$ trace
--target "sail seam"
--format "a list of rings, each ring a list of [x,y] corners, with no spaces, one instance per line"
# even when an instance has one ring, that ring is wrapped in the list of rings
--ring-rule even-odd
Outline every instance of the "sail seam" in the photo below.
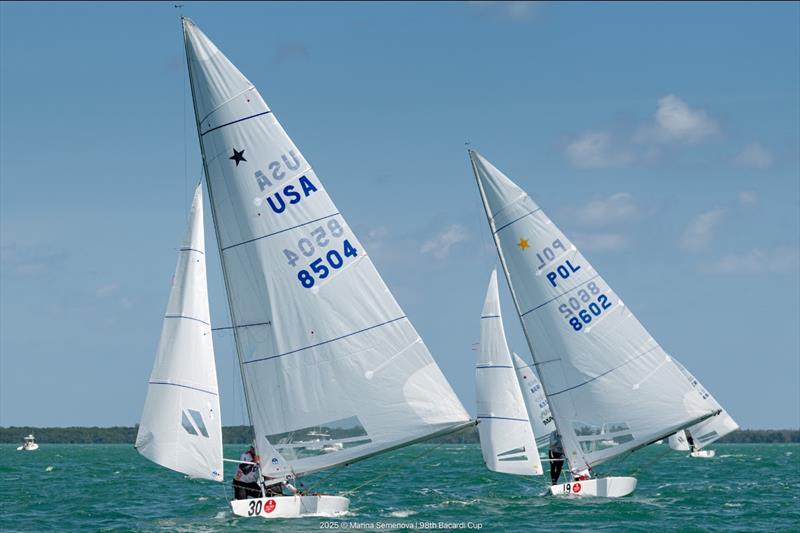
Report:
[[[209,323],[200,319],[192,317],[181,315],[165,315],[164,318],[167,319],[186,319],[196,321],[206,325],[210,325]]]
[[[533,308],[520,315],[521,318],[528,314],[539,309],[569,293],[579,288],[597,278],[600,274],[596,274],[587,280],[578,284],[574,287],[564,292],[557,296],[550,299],[536,307]]]
[[[235,124],[244,121],[271,113],[271,111],[269,110],[264,112],[259,113],[239,119],[225,124],[223,124],[207,130],[205,132],[199,133],[201,137],[209,133],[227,126]]]
[[[619,365],[605,372],[579,384],[557,392],[547,395],[548,398],[557,395],[573,390],[587,384],[600,378],[638,359],[659,348],[657,344],[656,346],[638,355],[631,358]]]
[[[513,224],[518,221],[523,219],[530,215],[542,210],[543,209],[539,208],[538,209],[531,211],[520,217],[512,221],[507,223],[494,231],[495,234],[499,232],[501,230]]]
[[[203,251],[188,247],[183,247],[185,248],[180,248],[179,251],[193,251],[204,255],[204,253]]]
[[[475,367],[477,369],[482,369],[501,368],[513,368],[512,366],[504,365],[480,365]]]
[[[200,388],[182,384],[165,381],[156,381],[150,380],[149,384],[163,385],[167,385],[179,387],[186,388],[202,392],[216,396],[218,396],[218,393]]]
[[[243,362],[242,364],[248,364],[278,358],[323,345],[340,340],[355,335],[380,327],[387,325],[400,320],[406,319],[406,315],[375,325],[332,339],[280,354],[277,355],[264,357]]]
[[[287,228],[268,234],[241,242],[237,244],[230,245],[226,247],[220,248],[223,252],[234,247],[240,246],[246,244],[282,233],[288,231],[310,224],[341,214],[338,212],[325,216],[300,224]]]
[[[266,322],[246,324],[231,326],[212,328],[212,331],[225,330],[240,328],[252,327],[266,325],[271,325],[271,321]]]
[[[480,419],[497,419],[514,421],[525,422],[529,422],[529,420],[509,417],[491,416],[480,416],[480,415],[475,418]]]
[[[481,316],[481,319],[496,318],[501,318],[500,315],[489,315],[485,316]]]

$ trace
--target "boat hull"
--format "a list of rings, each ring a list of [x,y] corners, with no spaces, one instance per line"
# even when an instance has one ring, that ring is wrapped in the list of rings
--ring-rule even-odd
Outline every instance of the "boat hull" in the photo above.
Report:
[[[637,483],[636,478],[630,477],[607,477],[553,485],[550,488],[550,494],[558,496],[585,497],[583,496],[609,497],[613,498],[626,496],[630,494],[635,490]]]
[[[697,450],[690,453],[691,458],[692,457],[699,458],[711,458],[715,456],[715,451],[713,450]]]
[[[338,516],[347,512],[349,508],[349,499],[345,497],[325,495],[315,495],[311,496],[281,496],[236,500],[230,502],[233,513],[238,516],[248,517],[277,518],[294,518],[308,516]]]
[[[29,446],[21,446],[17,447],[17,451],[33,451],[38,450],[39,447],[38,444],[33,444]]]

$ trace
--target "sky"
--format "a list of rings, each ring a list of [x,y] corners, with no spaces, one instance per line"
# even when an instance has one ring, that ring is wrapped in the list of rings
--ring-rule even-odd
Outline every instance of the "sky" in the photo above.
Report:
[[[691,370],[744,428],[800,428],[800,3],[529,3],[525,2],[369,3],[186,3],[183,9],[256,86],[317,173],[468,410],[475,414],[474,371],[481,308],[491,270],[498,264],[465,149],[467,141],[526,190],[577,245],[665,349]],[[201,164],[186,75],[178,10],[170,3],[0,3],[0,425],[133,425],[139,420],[194,184],[201,178]],[[240,379],[230,333],[217,332],[215,342],[224,424],[246,423]],[[229,324],[217,254],[207,254],[212,321],[216,327]],[[530,358],[507,288],[501,285],[505,323],[511,348]],[[216,248],[211,224],[206,229],[207,249]]]

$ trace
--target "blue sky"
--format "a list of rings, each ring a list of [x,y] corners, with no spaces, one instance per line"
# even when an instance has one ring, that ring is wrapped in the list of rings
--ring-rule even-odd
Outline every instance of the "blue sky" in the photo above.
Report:
[[[744,427],[799,427],[800,415],[800,3],[630,3],[250,4],[186,3],[184,10],[254,83],[317,172],[468,409],[474,413],[474,351],[483,296],[496,259],[464,147],[466,140],[527,190],[583,251],[664,347],[691,370]],[[192,189],[200,174],[200,158],[188,93],[178,14],[171,3],[117,4],[3,4],[0,11],[0,425],[131,425],[140,415]],[[222,332],[215,338],[224,423],[237,424],[245,419],[231,336]],[[212,319],[217,326],[228,324],[217,257],[208,254]],[[528,358],[526,345],[505,288],[500,287],[510,345]],[[207,247],[214,248],[213,231],[207,227]]]

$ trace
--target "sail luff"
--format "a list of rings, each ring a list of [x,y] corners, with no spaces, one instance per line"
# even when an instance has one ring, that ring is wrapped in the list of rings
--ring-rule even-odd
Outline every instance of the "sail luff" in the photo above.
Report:
[[[201,134],[202,119],[199,115],[193,70],[189,47],[190,43],[187,28],[187,19],[181,16],[184,39],[184,48],[189,78],[195,122],[204,173],[212,215],[212,219],[220,262],[229,314],[231,318],[233,337],[243,386],[242,388],[248,416],[248,422],[252,425],[253,419],[249,385],[247,381],[246,373],[242,371],[243,360],[238,328],[236,326],[234,306],[232,305],[230,285],[225,260],[224,260],[217,213],[213,195],[212,180],[208,179],[209,175],[204,145]],[[258,456],[277,459],[277,465],[273,465],[271,471],[272,477],[279,477],[286,474],[286,461],[267,441],[266,445],[256,438],[254,445]]]

